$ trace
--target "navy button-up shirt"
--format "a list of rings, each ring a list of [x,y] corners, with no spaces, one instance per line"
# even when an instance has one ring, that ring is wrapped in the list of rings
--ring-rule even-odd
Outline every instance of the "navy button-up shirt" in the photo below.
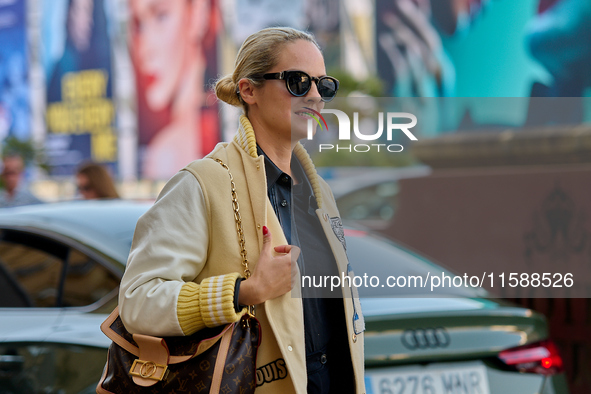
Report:
[[[301,253],[298,259],[298,265],[302,276],[307,275],[313,276],[338,275],[335,259],[318,217],[315,212],[318,208],[311,185],[300,162],[293,156],[291,164],[291,171],[298,183],[292,183],[292,177],[282,171],[257,147],[258,154],[265,156],[265,166],[268,196],[289,244],[300,247]],[[346,338],[346,327],[344,323],[343,298],[327,298],[323,297],[325,289],[311,288],[302,289],[306,346],[306,356],[310,357],[317,353],[327,353],[329,348],[348,349]]]

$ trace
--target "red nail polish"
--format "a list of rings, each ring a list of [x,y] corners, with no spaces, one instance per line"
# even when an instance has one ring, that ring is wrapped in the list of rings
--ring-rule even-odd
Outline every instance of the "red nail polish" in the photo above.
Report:
[[[267,227],[268,226],[263,226],[263,229],[262,230],[264,235],[267,235],[269,231]]]

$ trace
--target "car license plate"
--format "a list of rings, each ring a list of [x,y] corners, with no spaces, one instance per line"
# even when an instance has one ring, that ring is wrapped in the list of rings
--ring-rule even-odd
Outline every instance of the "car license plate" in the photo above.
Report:
[[[417,367],[403,371],[398,368],[368,371],[365,378],[367,394],[484,394],[490,394],[486,370],[481,364],[461,367],[445,366],[430,366],[419,369]]]

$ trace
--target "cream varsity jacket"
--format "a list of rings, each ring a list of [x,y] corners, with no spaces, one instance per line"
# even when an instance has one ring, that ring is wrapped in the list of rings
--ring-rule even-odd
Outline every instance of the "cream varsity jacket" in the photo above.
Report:
[[[188,335],[202,328],[224,324],[238,320],[242,313],[234,313],[234,282],[243,272],[234,216],[228,172],[211,158],[218,158],[228,165],[235,182],[249,261],[253,270],[262,247],[262,226],[266,225],[271,230],[273,247],[287,243],[267,195],[264,158],[257,156],[255,135],[248,119],[242,115],[237,135],[232,142],[218,144],[207,158],[193,162],[177,174],[167,183],[153,206],[138,221],[127,266],[121,283],[119,301],[121,318],[130,332],[161,336]],[[290,292],[256,307],[256,316],[261,323],[262,340],[257,357],[257,393],[306,393],[307,382],[302,300]],[[350,276],[338,211],[330,187],[318,176],[306,151],[299,143],[294,151],[308,175],[319,206],[317,212],[337,263],[339,272]],[[344,288],[344,310],[357,393],[364,393],[363,320],[358,300],[349,288]]]

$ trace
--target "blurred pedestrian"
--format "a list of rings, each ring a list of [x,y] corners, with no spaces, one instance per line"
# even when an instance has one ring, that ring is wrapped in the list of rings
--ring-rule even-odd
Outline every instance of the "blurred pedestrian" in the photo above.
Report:
[[[76,180],[77,189],[83,199],[109,199],[120,198],[113,181],[109,173],[105,167],[95,163],[86,163],[77,169]]]
[[[33,195],[24,185],[22,181],[24,168],[24,161],[22,157],[16,154],[8,154],[3,159],[3,166],[1,176],[3,184],[3,188],[0,192],[0,207],[11,207],[41,203],[43,202]]]

